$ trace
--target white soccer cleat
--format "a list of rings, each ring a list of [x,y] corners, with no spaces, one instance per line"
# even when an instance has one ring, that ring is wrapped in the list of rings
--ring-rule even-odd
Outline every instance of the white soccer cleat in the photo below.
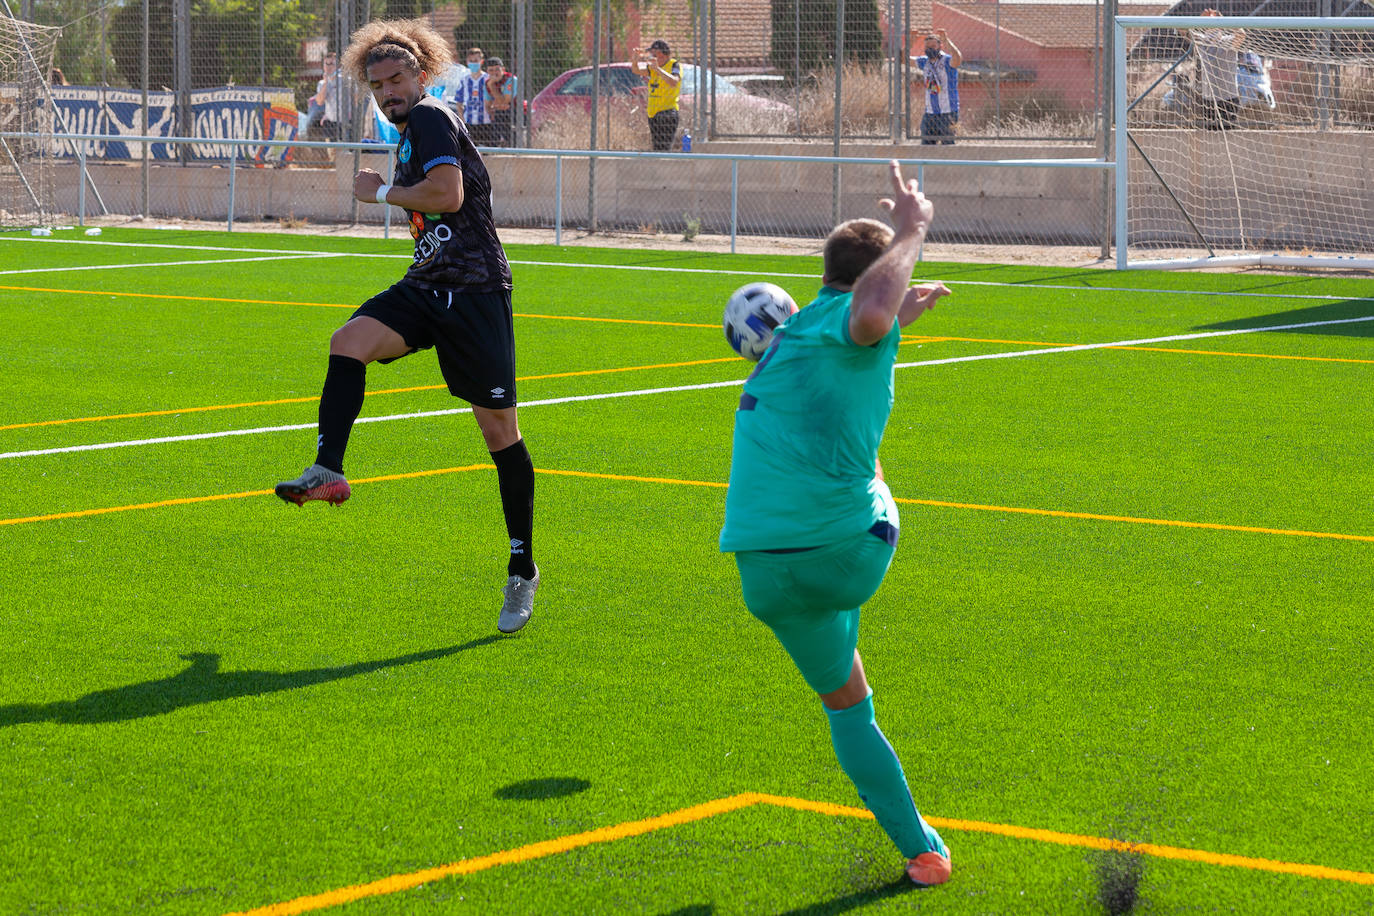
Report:
[[[534,596],[540,582],[540,575],[536,565],[534,577],[528,580],[516,575],[511,575],[503,589],[504,599],[498,621],[498,630],[503,633],[515,633],[527,624],[532,614]]]

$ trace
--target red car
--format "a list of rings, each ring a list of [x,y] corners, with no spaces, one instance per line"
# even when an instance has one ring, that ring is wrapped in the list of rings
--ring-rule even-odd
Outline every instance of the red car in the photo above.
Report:
[[[725,78],[705,70],[705,77],[714,88],[717,120],[727,120],[727,132],[772,134],[796,131],[797,113],[791,106],[746,92]],[[582,67],[563,72],[533,97],[528,104],[531,131],[537,133],[541,126],[569,111],[581,111],[589,117],[591,109],[593,67]],[[643,109],[647,101],[647,82],[627,63],[609,63],[600,66],[600,89],[602,104],[618,104]],[[682,64],[682,89],[678,106],[686,114],[693,109],[695,92],[703,84],[702,71],[690,64]]]

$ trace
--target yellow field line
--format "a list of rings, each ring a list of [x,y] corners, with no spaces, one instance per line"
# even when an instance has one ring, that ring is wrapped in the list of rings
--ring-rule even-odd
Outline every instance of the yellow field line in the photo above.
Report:
[[[568,476],[595,479],[600,479],[693,486],[725,489],[729,484],[722,482],[704,481],[670,478],[641,476],[542,468],[535,468],[536,473],[546,474],[558,476]]]
[[[236,913],[229,916],[288,916],[328,908],[370,897],[396,893],[448,877],[471,874],[499,866],[527,862],[597,844],[631,838],[758,805],[767,805],[818,813],[834,817],[874,818],[869,810],[824,802],[758,793],[743,793],[660,815],[539,842],[496,853],[408,873],[401,873],[364,884],[354,885]],[[937,828],[991,834],[1067,846],[1124,852],[1162,858],[1362,884],[1374,884],[1374,873],[1355,871],[1152,844],[1137,844],[1106,838],[977,821],[926,816],[926,820]]]
[[[1332,868],[1313,864],[1297,863],[1146,843],[1134,843],[1101,837],[959,819],[927,817],[932,826],[961,831],[986,833],[1053,844],[1144,855],[1158,858],[1196,862],[1210,865],[1240,868],[1374,886],[1374,873]]]
[[[318,395],[303,397],[127,413],[0,425],[0,431],[83,423],[177,415],[179,414],[317,402]],[[543,380],[695,366],[739,361],[737,357],[723,357],[688,361],[542,374],[518,377],[517,381]],[[1236,352],[1136,346],[1103,348],[1105,349],[1149,351],[1198,355],[1231,356],[1251,358],[1360,364],[1374,365],[1374,360],[1271,354],[1240,353]],[[1024,345],[1050,347],[1064,345],[1041,342],[949,337],[912,337],[902,339],[902,343],[934,343],[952,341]],[[368,397],[446,389],[446,385],[426,385],[374,390],[366,393]],[[567,320],[621,321],[623,319],[595,319],[571,318]],[[682,325],[698,327],[709,327],[705,325]]]
[[[503,865],[525,862],[596,844],[629,838],[714,816],[758,803],[751,795],[736,795],[642,820],[624,823],[536,843],[489,855],[414,872],[395,875],[365,884],[351,886],[246,911],[234,916],[287,916],[334,906],[368,897],[394,893],[450,876],[470,874]]]
[[[909,498],[894,497],[894,502],[936,507],[1035,515],[1088,520],[1227,531],[1367,542],[1374,543],[1374,536],[1235,525],[1090,513],[977,504]]]
[[[304,397],[83,417],[0,425],[0,431],[80,423],[167,416],[180,414],[314,402],[319,396]],[[184,295],[77,290],[0,285],[0,289],[24,291],[251,304],[292,305],[337,308],[356,308],[352,305],[293,301],[225,298]],[[1230,356],[1250,358],[1361,364],[1374,364],[1374,360],[1188,349],[1139,346],[1122,346],[1102,348],[1199,355]],[[735,357],[720,358],[607,369],[551,373],[521,377],[517,381],[539,380],[691,366],[735,361]],[[675,327],[716,328],[715,324],[658,321],[654,320],[516,313],[516,317],[555,320],[637,324]],[[902,337],[901,343],[963,342],[1025,346],[1062,347],[1070,344],[1035,341],[949,336],[917,336]],[[444,389],[445,385],[426,385],[370,391],[367,396],[417,392]]]
[[[150,299],[211,302],[243,304],[290,305],[343,309],[357,309],[360,303],[324,303],[318,302],[215,297],[199,295],[168,294],[51,288],[5,285],[0,285],[1,290]],[[555,320],[637,324],[676,327],[719,328],[718,324],[689,323],[639,319],[624,319],[521,313],[516,312],[515,317]]]
[[[273,490],[256,490],[235,493],[173,499],[154,502],[92,509],[18,518],[0,519],[1,526],[87,517],[113,513],[270,495],[275,495]],[[351,481],[351,485],[397,480],[418,478],[477,470],[494,470],[494,464],[476,464],[466,466],[378,476]]]
[[[8,430],[81,423],[175,415],[189,413],[301,403],[318,402],[319,395],[313,396],[219,405],[214,405],[98,416],[70,418],[4,425],[0,425],[0,430]],[[719,363],[739,362],[739,357],[716,358],[666,363],[542,374],[518,377],[517,381],[529,381],[620,373],[636,371],[686,367]],[[383,395],[447,389],[445,384],[373,390],[366,393],[367,397]]]
[[[1374,536],[1175,520],[980,504],[898,497],[894,497],[894,502],[915,505],[1124,523],[1352,541],[1374,543]],[[7,519],[0,519],[1,526],[77,518],[113,513],[268,495],[273,491],[257,490],[119,506]],[[724,482],[545,468],[535,468],[536,474],[724,489],[729,485]],[[352,481],[351,485],[426,477],[478,470],[493,470],[491,463],[362,478]]]

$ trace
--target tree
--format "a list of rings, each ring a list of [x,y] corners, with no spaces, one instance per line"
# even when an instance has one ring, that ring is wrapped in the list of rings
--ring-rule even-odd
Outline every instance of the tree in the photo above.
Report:
[[[263,81],[272,86],[293,86],[300,81],[300,50],[305,39],[325,33],[326,24],[313,8],[319,5],[291,0],[188,0],[191,18],[191,42],[190,55],[192,90],[224,85],[259,86]],[[141,86],[143,0],[131,0],[120,7],[111,18],[111,48],[124,85]],[[173,34],[173,0],[149,0],[149,88],[176,87],[176,64]]]
[[[838,11],[836,0],[805,0],[805,5],[798,11],[799,0],[771,0],[772,43],[770,53],[772,64],[780,73],[792,75],[799,69],[804,76],[834,62]],[[884,53],[877,0],[845,0],[844,31],[844,57],[846,61],[867,64],[880,62]]]
[[[102,80],[113,81],[117,75],[107,36],[102,42],[102,24],[107,26],[112,12],[106,6],[91,13],[89,0],[36,0],[33,6],[33,21],[39,24],[59,26],[63,29],[54,54],[54,66],[60,69],[69,83],[75,85],[98,85]],[[12,9],[18,5],[11,2]]]
[[[521,61],[515,47],[515,34],[512,30],[512,5],[509,0],[468,0],[465,21],[454,29],[454,42],[460,56],[469,47],[481,47],[487,54],[504,57],[508,66],[518,64],[527,95],[532,95],[562,72],[578,65],[574,0],[526,0],[528,7],[531,52],[529,60]]]

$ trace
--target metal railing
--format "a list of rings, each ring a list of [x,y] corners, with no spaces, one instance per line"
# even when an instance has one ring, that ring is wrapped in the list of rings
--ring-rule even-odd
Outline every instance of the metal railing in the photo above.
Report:
[[[562,245],[564,228],[565,161],[588,162],[588,224],[596,227],[597,184],[594,178],[596,163],[607,160],[640,160],[658,162],[701,162],[728,163],[730,174],[728,186],[713,188],[717,192],[728,190],[730,251],[736,251],[741,225],[740,198],[740,165],[779,163],[830,166],[830,226],[839,222],[842,196],[841,167],[885,166],[894,159],[914,171],[921,187],[939,199],[940,185],[930,186],[928,169],[985,169],[1084,170],[1108,175],[1115,173],[1115,162],[1084,158],[1006,159],[981,160],[896,156],[884,158],[868,157],[739,154],[735,153],[667,153],[605,150],[482,148],[481,152],[490,164],[505,158],[553,159],[552,224],[555,245]],[[237,218],[236,199],[240,160],[250,161],[252,150],[283,147],[323,149],[356,154],[386,155],[388,175],[394,165],[395,149],[372,142],[323,142],[317,141],[265,142],[261,139],[218,139],[214,142],[233,148],[225,167],[228,193],[226,228],[232,232]],[[203,143],[205,139],[136,135],[70,134],[59,139],[75,141],[120,142],[127,144],[180,144]],[[88,217],[86,187],[94,183],[83,144],[78,142],[78,174],[77,224],[84,225]],[[1018,239],[1018,228],[1009,225],[1002,240],[1007,244],[1030,243],[1034,238]],[[389,239],[393,208],[386,206],[382,234]],[[308,175],[312,169],[283,169],[277,173]],[[172,163],[159,167],[165,169],[199,168]],[[352,221],[358,222],[358,201],[353,202]],[[0,137],[31,137],[27,134],[0,133]],[[1110,213],[1102,212],[1099,218],[1110,226]],[[874,187],[875,198],[885,189]]]

